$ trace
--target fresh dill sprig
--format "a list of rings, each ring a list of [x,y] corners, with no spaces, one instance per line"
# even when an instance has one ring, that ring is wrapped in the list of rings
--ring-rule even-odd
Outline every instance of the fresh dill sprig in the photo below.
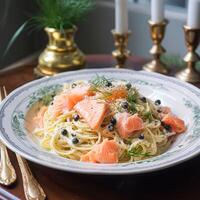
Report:
[[[37,0],[39,8],[39,12],[37,16],[33,17],[34,20],[42,27],[47,27],[54,28],[59,30],[63,30],[71,28],[75,25],[77,25],[78,22],[83,20],[84,18],[88,13],[94,6],[94,1],[92,0],[41,0]]]
[[[102,95],[102,99],[106,99],[111,96],[112,96],[112,92],[109,91],[104,88],[111,86],[112,86],[111,80],[106,78],[107,77],[103,76],[96,75],[96,77],[90,81],[91,85],[91,90],[95,92],[101,93]]]
[[[137,99],[137,94],[134,92],[135,93],[131,92],[132,93],[129,92],[127,97],[127,101],[131,103],[131,102],[136,103]]]
[[[106,99],[112,95],[112,93],[104,90],[99,89],[98,87],[92,86],[91,89],[91,91],[101,93],[102,95],[103,96],[99,98]]]
[[[181,56],[180,55],[166,54],[167,53],[163,54],[162,53],[161,60],[169,69],[176,67],[179,69],[184,68],[185,64]]]
[[[151,111],[146,112],[144,113],[144,117],[150,121],[150,123],[153,119],[153,116]]]
[[[151,156],[150,153],[142,153],[142,149],[136,148],[132,148],[134,149],[129,150],[127,153],[128,156],[133,157],[131,156],[138,157],[142,157],[140,156],[144,157],[148,157]]]
[[[134,114],[137,110],[136,111],[136,106],[138,95],[137,91],[136,90],[132,88],[132,89],[129,90],[127,98],[127,101],[129,105],[129,112],[133,113]]]
[[[93,86],[98,87],[105,87],[111,84],[111,79],[108,79],[104,76],[100,76],[97,74],[95,78],[90,81]]]

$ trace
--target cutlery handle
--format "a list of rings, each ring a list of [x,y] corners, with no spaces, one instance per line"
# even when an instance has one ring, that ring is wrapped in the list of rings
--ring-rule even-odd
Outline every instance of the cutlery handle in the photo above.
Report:
[[[23,182],[24,191],[26,199],[27,200],[43,200],[47,197],[46,196],[42,188],[35,178],[34,177],[30,169],[26,160],[20,156],[16,154],[16,155],[18,161],[22,176]]]
[[[13,183],[14,181],[15,183],[16,177],[16,173],[14,168],[9,158],[6,146],[1,142],[0,143],[1,158],[0,173],[0,183],[4,185],[9,185]]]

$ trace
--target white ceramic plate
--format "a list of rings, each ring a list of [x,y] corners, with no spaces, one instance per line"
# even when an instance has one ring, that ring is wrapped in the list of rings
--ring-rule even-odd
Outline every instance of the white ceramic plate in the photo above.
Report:
[[[4,100],[0,106],[0,138],[11,150],[19,154],[27,159],[42,165],[66,171],[81,173],[106,174],[130,174],[148,172],[168,167],[184,161],[196,155],[200,152],[200,90],[192,85],[178,81],[176,79],[153,73],[141,72],[131,70],[119,69],[108,69],[98,69],[84,70],[64,73],[51,78],[45,78],[31,82],[15,90]],[[188,129],[186,133],[179,135],[177,139],[168,151],[161,155],[141,161],[131,163],[115,164],[93,164],[75,161],[60,157],[44,150],[36,143],[31,139],[30,134],[24,129],[24,117],[31,103],[35,102],[45,94],[54,90],[59,87],[59,85],[65,82],[70,82],[81,79],[86,80],[90,79],[96,76],[96,74],[103,75],[109,78],[122,79],[132,82],[140,91],[144,95],[153,100],[159,99],[162,101],[162,105],[167,105],[171,107],[174,112],[186,122]]]

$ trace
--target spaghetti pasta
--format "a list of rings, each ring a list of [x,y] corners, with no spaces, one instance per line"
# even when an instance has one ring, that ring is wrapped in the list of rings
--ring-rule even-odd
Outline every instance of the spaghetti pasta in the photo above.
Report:
[[[118,154],[118,162],[130,162],[144,159],[161,154],[168,149],[176,134],[173,130],[173,124],[165,124],[163,121],[165,115],[170,115],[171,113],[162,113],[162,106],[156,104],[152,101],[142,96],[135,87],[125,81],[118,81],[107,79],[104,77],[97,76],[95,79],[89,82],[83,81],[77,81],[73,83],[68,83],[64,84],[62,92],[54,97],[53,101],[48,107],[42,118],[43,126],[39,127],[36,126],[33,132],[40,144],[42,148],[55,153],[66,158],[76,160],[81,160],[82,156],[87,154],[92,151],[105,140],[114,141],[117,145],[119,150]],[[76,104],[78,104],[85,99],[93,100],[98,103],[104,103],[109,106],[109,110],[106,111],[101,123],[98,124],[98,128],[91,128],[90,124],[86,116],[91,114],[81,115],[76,108]],[[118,115],[123,113],[126,113],[127,118],[135,119],[133,115],[142,121],[142,128],[131,132],[125,137],[120,134],[118,127],[122,127],[124,120],[127,124],[125,117],[118,121]],[[69,99],[63,99],[63,101],[57,101],[57,97],[63,94]],[[90,93],[87,91],[81,91],[81,88],[88,86]],[[75,96],[71,95],[74,89],[76,89]],[[68,109],[67,106],[73,104],[72,108]],[[129,125],[128,129],[133,126],[133,122]],[[54,114],[55,109],[60,112]],[[74,118],[75,114],[79,117]],[[38,113],[35,119],[38,119]],[[96,117],[94,114],[93,119]]]

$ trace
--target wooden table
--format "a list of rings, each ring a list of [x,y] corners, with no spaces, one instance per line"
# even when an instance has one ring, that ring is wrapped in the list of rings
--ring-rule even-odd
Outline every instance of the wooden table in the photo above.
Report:
[[[199,156],[186,162],[174,167],[160,171],[140,175],[112,176],[84,175],[70,173],[59,171],[45,167],[39,165],[31,162],[29,162],[31,169],[47,195],[49,200],[107,200],[105,199],[114,200],[129,200],[136,199],[140,200],[144,199],[153,200],[200,200],[200,158]],[[36,64],[35,60],[25,62],[22,66],[12,70],[9,70],[0,74],[0,85],[5,85],[8,90],[10,91],[25,83],[34,79],[33,73],[33,68]],[[21,199],[25,199],[23,191],[21,175],[19,169],[14,153],[9,152],[13,164],[14,164],[18,177],[17,182],[10,187],[5,187],[1,186],[1,188]],[[95,67],[108,67],[114,65],[114,61],[110,55],[92,55],[87,56],[88,64],[88,68]],[[130,57],[128,64],[129,68],[139,70],[146,60],[138,57]]]

